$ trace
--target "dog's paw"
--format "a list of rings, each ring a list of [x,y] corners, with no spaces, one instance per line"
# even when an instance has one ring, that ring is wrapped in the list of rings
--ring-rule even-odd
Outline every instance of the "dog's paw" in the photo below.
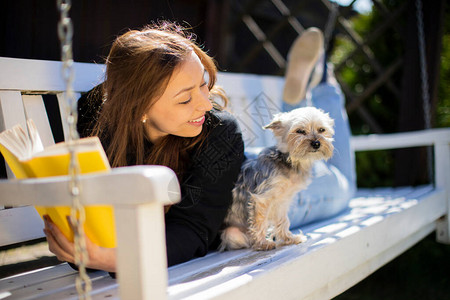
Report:
[[[257,242],[254,244],[253,244],[252,248],[257,251],[266,251],[274,249],[276,247],[276,243],[272,241],[266,240],[265,241]]]
[[[306,241],[306,236],[300,233],[300,234],[295,235],[291,233],[284,238],[280,244],[281,245],[288,245],[299,244]]]

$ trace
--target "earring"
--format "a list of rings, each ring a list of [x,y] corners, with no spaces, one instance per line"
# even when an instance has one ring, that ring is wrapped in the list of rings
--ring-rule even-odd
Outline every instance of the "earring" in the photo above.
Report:
[[[147,118],[148,117],[144,116],[141,121],[143,121],[141,122],[145,124],[147,120]]]

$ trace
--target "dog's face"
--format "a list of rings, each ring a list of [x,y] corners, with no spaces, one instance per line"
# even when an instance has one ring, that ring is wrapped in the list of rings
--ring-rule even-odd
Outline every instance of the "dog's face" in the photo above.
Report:
[[[291,160],[309,160],[311,161],[323,159],[327,160],[332,156],[334,148],[332,144],[334,132],[334,120],[330,118],[328,113],[324,113],[322,110],[312,107],[302,107],[289,112],[276,114],[271,123],[265,126],[264,129],[271,129],[276,137],[278,143],[277,146],[279,150],[285,153],[289,153]]]

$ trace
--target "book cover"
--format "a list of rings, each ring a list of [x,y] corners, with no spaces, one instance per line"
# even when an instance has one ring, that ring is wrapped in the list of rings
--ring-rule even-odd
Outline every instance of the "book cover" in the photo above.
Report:
[[[27,130],[19,125],[0,133],[0,151],[17,179],[68,175],[70,156],[66,142],[56,144],[44,149],[36,128],[32,120],[27,120]],[[113,206],[101,205],[103,206],[85,206],[86,220],[84,227],[86,235],[97,245],[110,248],[116,246]],[[111,169],[106,155],[98,137],[89,137],[76,140],[76,153],[81,173],[106,172]],[[61,206],[53,207],[34,206],[41,217],[47,214],[69,240],[73,242],[73,233],[67,221],[67,217],[70,213],[70,207]]]

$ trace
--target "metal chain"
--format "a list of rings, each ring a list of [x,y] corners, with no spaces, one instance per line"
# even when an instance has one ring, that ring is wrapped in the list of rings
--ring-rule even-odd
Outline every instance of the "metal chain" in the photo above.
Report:
[[[423,102],[423,106],[425,122],[425,128],[427,129],[431,128],[431,121],[429,99],[429,93],[428,78],[426,61],[425,48],[425,40],[423,27],[424,27],[423,23],[422,4],[421,0],[416,0],[416,6],[417,10],[416,14],[417,20],[418,32],[419,52],[420,58],[421,80],[421,85]]]
[[[78,293],[79,299],[90,299],[90,292],[92,288],[90,279],[86,271],[86,265],[88,261],[88,256],[86,248],[86,243],[83,225],[85,221],[85,211],[80,199],[80,185],[79,176],[80,172],[78,162],[76,156],[76,149],[75,144],[79,137],[76,127],[77,119],[77,105],[73,88],[73,83],[74,77],[72,47],[73,27],[69,14],[71,6],[71,0],[57,0],[57,5],[60,12],[60,19],[58,23],[58,35],[61,45],[62,75],[66,85],[66,91],[64,94],[64,103],[66,103],[67,119],[69,130],[67,145],[70,155],[69,174],[70,178],[69,191],[72,198],[72,204],[70,218],[74,231],[75,263],[78,267],[79,271],[75,284]]]
[[[429,90],[427,69],[425,47],[425,40],[423,19],[422,8],[422,4],[421,0],[415,0],[416,8],[416,13],[418,32],[419,53],[421,76],[421,89],[422,95],[425,126],[425,129],[431,129],[431,115],[429,97]],[[427,147],[428,178],[430,182],[433,182],[432,165],[432,155],[431,148]]]

